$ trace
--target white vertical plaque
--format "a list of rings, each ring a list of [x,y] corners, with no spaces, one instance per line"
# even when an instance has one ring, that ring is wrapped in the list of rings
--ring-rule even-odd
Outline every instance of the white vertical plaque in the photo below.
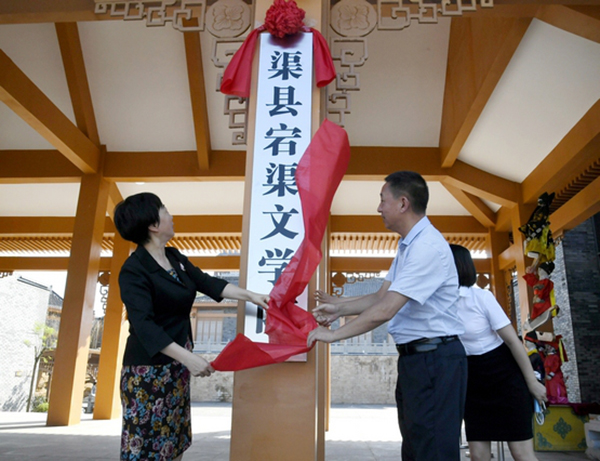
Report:
[[[260,34],[256,120],[250,204],[249,241],[247,267],[247,289],[261,293],[269,293],[300,245],[304,237],[301,203],[295,180],[296,167],[310,142],[311,138],[313,56],[312,51],[312,33],[302,33],[279,39],[267,33]],[[246,303],[244,335],[256,342],[268,342],[268,337],[264,332],[264,312],[252,303]],[[297,303],[301,307],[307,307],[306,292]]]

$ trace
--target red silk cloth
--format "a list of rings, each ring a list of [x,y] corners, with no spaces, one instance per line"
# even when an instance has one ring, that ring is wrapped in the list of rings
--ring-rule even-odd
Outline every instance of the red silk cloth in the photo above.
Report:
[[[331,204],[336,190],[346,171],[350,157],[350,149],[347,132],[332,122],[325,120],[311,141],[297,167],[296,180],[302,207],[305,233],[304,238],[295,254],[276,282],[271,292],[265,332],[269,337],[270,343],[255,343],[242,334],[238,334],[234,341],[230,342],[211,364],[216,371],[235,371],[282,362],[293,356],[311,350],[306,345],[308,333],[318,326],[311,314],[295,304],[297,297],[301,295],[321,260],[322,255],[321,243],[327,226]]]
[[[258,34],[266,30],[264,24],[251,32],[245,40],[240,49],[236,52],[225,70],[221,84],[220,91],[225,94],[234,95],[246,98],[249,97],[250,91],[252,71],[252,63]],[[315,76],[318,87],[323,87],[330,83],[336,76],[336,72],[327,42],[318,30],[304,27],[302,30],[306,32],[312,32],[313,36],[313,60],[315,68]]]

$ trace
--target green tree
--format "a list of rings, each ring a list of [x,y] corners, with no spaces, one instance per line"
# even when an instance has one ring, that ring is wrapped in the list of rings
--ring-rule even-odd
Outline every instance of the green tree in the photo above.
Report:
[[[37,371],[40,361],[46,363],[48,359],[43,355],[48,351],[56,349],[57,337],[57,331],[53,328],[41,323],[36,323],[33,329],[33,333],[40,340],[33,342],[25,339],[24,343],[29,347],[33,347],[34,351],[34,362],[26,411],[29,412],[33,397]]]

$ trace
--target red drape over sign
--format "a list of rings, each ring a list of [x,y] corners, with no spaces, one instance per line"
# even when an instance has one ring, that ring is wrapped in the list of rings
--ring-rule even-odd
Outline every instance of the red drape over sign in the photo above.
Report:
[[[250,93],[252,69],[252,63],[257,40],[260,33],[266,30],[265,26],[261,26],[250,33],[240,48],[234,55],[227,67],[224,73],[220,89],[222,93],[248,98]],[[323,87],[330,83],[336,76],[336,73],[327,42],[317,29],[303,27],[301,31],[313,33],[313,58],[315,70],[315,76],[317,87]]]
[[[346,171],[350,157],[350,149],[347,132],[332,122],[325,120],[311,141],[297,167],[296,174],[296,181],[301,201],[305,234],[302,242],[294,256],[277,281],[271,293],[265,332],[270,338],[270,343],[256,343],[241,334],[228,344],[215,360],[211,363],[214,369],[220,371],[235,371],[282,362],[290,357],[311,350],[306,346],[307,334],[317,326],[312,315],[295,304],[295,300],[304,290],[322,258],[321,243],[327,226],[331,204],[336,190]]]

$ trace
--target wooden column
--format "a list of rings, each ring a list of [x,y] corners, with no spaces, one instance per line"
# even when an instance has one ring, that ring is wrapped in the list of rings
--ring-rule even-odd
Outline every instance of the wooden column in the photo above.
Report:
[[[325,434],[329,428],[329,421],[331,397],[331,388],[330,345],[318,342],[316,347],[317,363],[317,461],[325,460]],[[323,257],[318,269],[317,289],[330,293],[331,278],[330,263],[330,257],[331,227],[329,223],[321,246]]]
[[[508,248],[510,244],[509,240],[509,236],[507,232],[497,232],[490,228],[488,232],[488,237],[491,256],[491,269],[490,274],[491,278],[490,283],[495,296],[499,303],[508,314],[509,310],[509,303],[507,297],[507,292],[505,286],[505,281],[503,272],[500,267],[499,256],[504,250]]]
[[[102,342],[97,381],[96,401],[94,409],[94,419],[111,419],[119,417],[121,413],[120,388],[120,375],[122,364],[122,357],[127,336],[128,323],[125,317],[124,307],[121,299],[118,278],[121,267],[129,255],[132,247],[131,243],[121,238],[119,234],[115,232],[113,254],[111,261],[109,286]]]
[[[322,411],[317,382],[321,352],[316,348],[308,353],[306,362],[288,362],[236,372],[234,376],[233,406],[230,461],[253,461],[276,460],[297,461],[324,460],[324,429],[323,422],[318,423],[318,414],[322,419]],[[248,120],[247,180],[252,166],[255,121],[256,81],[254,77]],[[320,0],[300,0],[297,5],[306,11],[306,20],[321,24],[323,6]],[[320,91],[315,87],[313,98],[313,134],[321,123],[320,109]],[[255,16],[258,21],[264,21],[266,11],[272,5],[272,0],[258,0],[255,4]],[[247,252],[242,252],[241,259],[240,283],[245,283]],[[243,331],[243,307],[238,311],[238,331]],[[245,237],[248,232],[248,223],[245,218],[244,225]],[[316,284],[311,282],[310,293],[314,292]],[[257,57],[253,60],[256,68]],[[245,215],[249,205],[247,201]]]
[[[51,386],[47,425],[71,425],[80,423],[86,371],[88,360],[90,333],[94,317],[93,309],[100,262],[101,247],[108,197],[108,184],[100,174],[90,174],[82,177],[73,235],[71,254],[69,260],[66,286]]]
[[[517,204],[511,211],[511,222],[515,251],[513,252],[516,266],[518,282],[520,314],[521,318],[521,324],[523,324],[531,312],[531,297],[529,287],[523,278],[525,270],[532,260],[524,255],[524,243],[525,239],[523,234],[519,231],[519,227],[523,224],[527,222],[534,207],[527,207],[521,204]]]

